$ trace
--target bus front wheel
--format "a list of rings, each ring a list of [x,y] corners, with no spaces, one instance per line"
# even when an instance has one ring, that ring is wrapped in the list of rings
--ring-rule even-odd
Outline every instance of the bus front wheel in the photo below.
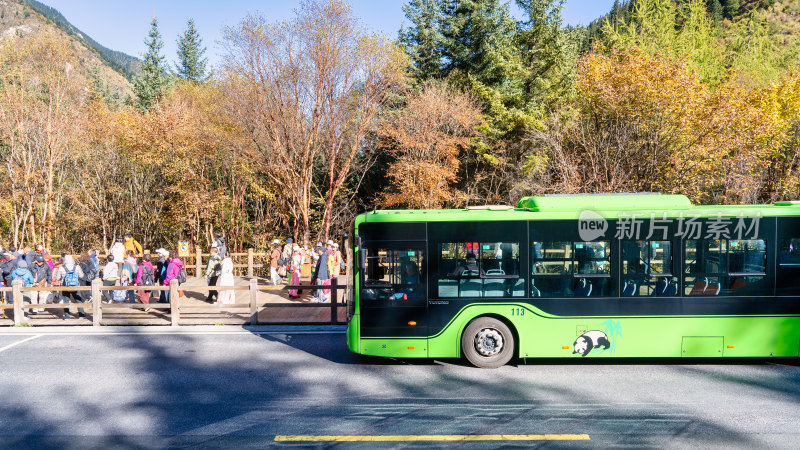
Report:
[[[498,368],[508,363],[513,356],[515,345],[513,334],[506,324],[496,319],[489,317],[481,317],[472,321],[466,328],[462,336],[461,346],[464,354],[468,361],[477,367],[486,368]]]

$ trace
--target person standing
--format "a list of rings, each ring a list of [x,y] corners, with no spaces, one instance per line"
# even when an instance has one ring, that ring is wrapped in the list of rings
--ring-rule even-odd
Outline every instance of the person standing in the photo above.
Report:
[[[156,265],[156,273],[158,284],[161,286],[165,286],[166,270],[167,272],[169,254],[164,248],[160,248],[155,251],[159,256]],[[159,303],[167,303],[167,295],[165,290],[161,290],[159,296]]]
[[[132,286],[135,282],[135,277],[138,270],[138,265],[135,257],[133,251],[129,250],[123,263],[123,266],[120,278],[120,286]],[[135,294],[133,290],[126,290],[124,293],[124,297],[128,303],[135,303]]]
[[[3,259],[0,262],[0,270],[2,273],[2,278],[4,285],[10,287],[12,284],[12,274],[17,267],[18,260],[13,252],[8,252],[3,255]],[[4,301],[7,303],[11,303],[12,293],[7,291],[4,296]]]
[[[58,269],[55,277],[61,286],[68,287],[79,287],[81,279],[85,278],[85,275],[79,264],[76,264],[72,255],[65,255],[63,258],[63,263]],[[65,303],[71,300],[77,303],[83,303],[83,299],[77,290],[75,291],[62,291],[61,301]],[[70,318],[69,308],[64,308],[63,319],[66,320]],[[78,310],[79,317],[87,317],[84,310],[81,306]]]
[[[305,262],[305,254],[298,245],[294,245],[291,260],[291,274],[290,285],[295,286],[299,286],[301,282],[301,270],[302,266]],[[296,288],[289,289],[289,296],[293,298],[299,298],[303,291]]]
[[[34,263],[29,269],[34,278],[34,285],[41,288],[53,285],[52,284],[52,272],[50,266],[45,261],[43,254],[37,253],[34,257]],[[50,293],[46,291],[35,291],[31,293],[31,304],[43,304],[47,303]],[[35,310],[36,313],[40,313],[46,311],[42,308]]]
[[[214,243],[218,249],[220,258],[221,259],[225,258],[228,254],[224,236],[222,231],[217,231],[213,234],[215,238]]]
[[[80,267],[84,275],[80,281],[80,286],[91,286],[92,281],[98,276],[99,271],[93,262],[89,253],[84,252],[80,255],[78,264]],[[89,300],[89,295],[83,296],[85,295],[81,294],[84,300],[84,301]]]
[[[217,281],[217,284],[220,288],[217,298],[217,304],[235,304],[235,291],[228,289],[224,289],[224,287],[233,287],[235,282],[233,272],[233,264],[232,259],[228,256],[223,259],[220,265],[220,274]]]
[[[329,254],[325,248],[323,249],[316,266],[316,270],[311,283],[313,285],[330,285],[329,274]],[[326,302],[327,297],[325,289],[317,289],[315,292],[315,296],[318,302]]]
[[[134,239],[131,233],[126,233],[124,236],[124,245],[125,253],[132,252],[135,257],[141,257],[143,253],[142,245]]]
[[[103,269],[102,282],[105,287],[115,286],[119,277],[119,269],[117,264],[114,260],[113,254],[109,254],[106,258],[107,262]],[[113,295],[112,291],[106,290],[103,293],[107,303],[111,303],[113,299]]]
[[[272,243],[273,247],[270,253],[270,275],[271,281],[273,285],[277,285],[283,282],[278,273],[279,263],[279,259],[281,259],[281,249],[279,240],[275,239]]]
[[[151,255],[149,253],[144,254],[142,263],[138,265],[136,276],[136,285],[144,287],[150,287],[155,285],[155,269],[151,262]],[[146,290],[139,290],[138,293],[140,300],[143,304],[148,304],[152,294],[152,291]],[[145,312],[149,311],[149,308],[145,308]]]
[[[27,262],[22,258],[18,258],[17,264],[16,268],[12,272],[11,276],[12,282],[17,279],[21,279],[24,287],[33,287],[35,283],[32,273],[29,269]],[[32,295],[35,292],[25,292],[24,296],[28,303],[32,303]],[[23,317],[27,320],[27,315],[23,313]]]
[[[286,243],[283,247],[281,255],[282,265],[279,261],[279,265],[283,266],[286,273],[286,268],[291,268],[291,259],[293,252],[293,238],[289,237],[286,241]],[[280,272],[279,275],[283,276]]]
[[[173,250],[169,252],[170,259],[168,264],[166,273],[165,278],[165,285],[170,286],[171,281],[174,279],[180,283],[181,274],[184,264],[182,260],[178,256],[177,252]],[[169,290],[166,297],[167,303],[179,300],[177,299],[171,299]]]
[[[338,244],[333,242],[334,241],[329,241],[330,250],[331,254],[331,259],[329,262],[329,268],[331,276],[331,280],[338,279],[341,272],[342,260],[342,255],[338,248]]]
[[[220,256],[220,252],[215,241],[210,250],[210,255],[206,270],[207,284],[209,286],[216,286],[220,275],[222,258]],[[210,303],[214,301],[218,296],[218,292],[215,290],[209,290],[206,301]]]

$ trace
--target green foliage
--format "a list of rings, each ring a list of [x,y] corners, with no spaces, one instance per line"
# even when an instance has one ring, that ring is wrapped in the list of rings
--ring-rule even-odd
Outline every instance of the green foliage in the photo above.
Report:
[[[640,49],[650,56],[658,55],[673,58],[686,58],[692,68],[698,70],[702,80],[715,87],[726,78],[727,72],[724,44],[720,39],[720,31],[710,16],[703,0],[686,0],[681,7],[677,6],[674,0],[638,0],[628,21],[617,27],[612,26],[607,20],[603,30],[604,39],[609,48],[624,50]]]
[[[96,51],[100,58],[105,62],[113,69],[129,79],[138,74],[139,60],[122,52],[112,50],[105,47],[98,43],[93,39],[72,25],[59,11],[36,0],[21,0],[27,5],[36,12],[40,14],[54,23],[58,27],[69,35],[76,37],[85,43],[90,49]]]
[[[731,19],[739,13],[740,9],[740,4],[739,0],[722,0],[722,5],[725,18]]]
[[[441,76],[443,60],[443,47],[444,37],[441,31],[443,9],[442,0],[411,0],[408,4],[403,6],[403,10],[407,19],[412,23],[411,27],[402,27],[399,32],[399,42],[412,61],[416,78],[423,80]]]
[[[202,41],[195,27],[194,19],[187,20],[187,28],[183,35],[177,40],[178,48],[177,53],[179,62],[176,66],[178,76],[183,79],[197,82],[201,82],[207,79],[206,67],[207,59],[203,57],[207,49],[202,45]]]
[[[154,17],[151,23],[151,28],[145,43],[148,49],[147,53],[143,56],[142,67],[142,73],[134,79],[133,90],[136,97],[136,106],[145,111],[153,109],[164,96],[170,83],[165,58],[160,52],[164,45],[158,27],[158,21]]]

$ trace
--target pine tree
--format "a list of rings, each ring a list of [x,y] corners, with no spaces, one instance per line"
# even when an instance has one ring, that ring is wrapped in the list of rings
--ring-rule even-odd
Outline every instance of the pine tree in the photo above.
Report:
[[[711,0],[709,7],[709,13],[714,20],[717,25],[722,21],[723,15],[723,9],[720,0]]]
[[[164,56],[160,54],[163,47],[163,41],[159,32],[157,19],[153,18],[150,31],[148,37],[145,41],[148,51],[143,57],[141,69],[141,74],[134,79],[133,88],[136,99],[136,104],[141,110],[146,111],[154,108],[157,104],[164,96],[169,84],[169,76]]]
[[[514,70],[514,61],[517,57],[514,50],[513,42],[516,26],[507,6],[498,0],[442,0],[442,9],[444,17],[442,23],[443,55],[446,60],[445,71],[457,70],[464,74],[468,74],[484,84],[495,85],[505,82]]]
[[[524,83],[527,101],[539,101],[547,96],[553,97],[563,93],[571,83],[571,68],[577,56],[577,44],[563,27],[561,13],[564,0],[517,0],[517,4],[526,15],[526,19],[519,24],[520,28],[515,38],[526,70]],[[619,11],[619,4],[616,2],[612,15]]]
[[[403,6],[403,10],[407,19],[411,21],[412,26],[408,28],[402,27],[399,33],[399,42],[414,64],[416,78],[420,81],[440,76],[443,62],[442,48],[443,38],[441,33],[442,13],[442,5],[441,0],[411,0],[408,4]]]
[[[740,4],[739,0],[722,0],[722,4],[724,12],[724,16],[729,19],[731,19],[738,13],[740,8]]]
[[[178,49],[177,51],[179,62],[176,66],[178,76],[183,79],[198,82],[206,81],[206,70],[207,58],[202,57],[206,53],[206,48],[202,46],[202,41],[195,27],[194,19],[187,20],[187,28],[183,35],[177,40]]]

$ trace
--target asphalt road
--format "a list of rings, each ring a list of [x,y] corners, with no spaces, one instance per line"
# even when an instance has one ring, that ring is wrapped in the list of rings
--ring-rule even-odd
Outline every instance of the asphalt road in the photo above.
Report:
[[[107,448],[261,448],[273,446],[359,448],[496,448],[500,447],[595,448],[620,447],[643,448],[798,448],[800,444],[800,361],[627,361],[617,365],[585,361],[530,361],[494,370],[472,368],[457,361],[403,361],[362,357],[348,353],[341,330],[272,332],[215,327],[212,333],[153,334],[153,327],[124,329],[128,334],[80,335],[47,334],[34,328],[0,331],[0,447]],[[552,440],[456,442],[449,441],[337,442],[279,442],[275,436],[368,436],[401,435],[410,440],[420,435],[479,436],[568,435],[590,439],[578,441]]]

